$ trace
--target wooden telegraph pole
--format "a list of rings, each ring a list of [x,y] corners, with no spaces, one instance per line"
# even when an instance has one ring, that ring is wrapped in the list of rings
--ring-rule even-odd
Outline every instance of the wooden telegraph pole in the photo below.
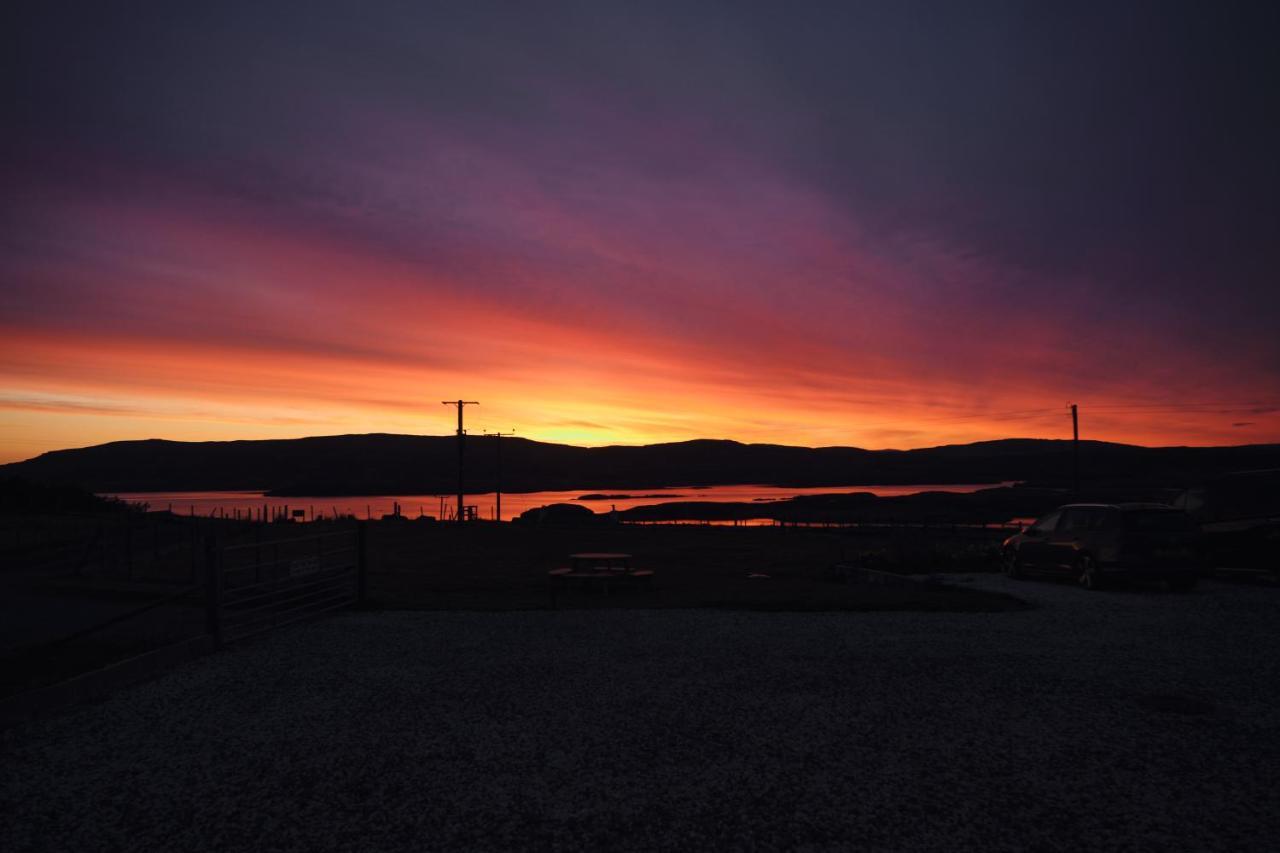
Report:
[[[1078,405],[1073,403],[1070,407],[1072,419],[1073,431],[1074,478],[1074,496],[1078,501],[1080,494],[1080,462],[1079,439],[1078,416]]]
[[[498,522],[502,521],[501,501],[502,487],[501,438],[505,436],[511,436],[515,434],[514,430],[508,433],[498,432],[484,432],[487,435],[495,437],[496,441],[497,474],[496,493],[496,504],[495,515]]]
[[[465,401],[460,399],[456,401],[442,401],[443,405],[457,406],[457,432],[458,466],[457,513],[456,522],[462,523],[464,519],[464,449],[465,433],[463,425],[463,411],[465,405],[478,405],[477,401]]]

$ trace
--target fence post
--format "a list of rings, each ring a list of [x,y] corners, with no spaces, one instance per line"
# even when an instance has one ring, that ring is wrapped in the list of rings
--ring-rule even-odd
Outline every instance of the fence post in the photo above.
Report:
[[[367,522],[356,521],[357,578],[356,601],[357,607],[363,607],[366,601],[367,551]]]
[[[131,510],[127,510],[124,515],[125,522],[124,535],[125,567],[126,577],[129,581],[133,579],[133,559],[132,536],[132,523]]]
[[[206,623],[206,631],[213,639],[215,648],[222,647],[221,600],[221,570],[216,541],[216,537],[210,536],[205,539],[206,564],[205,589]]]

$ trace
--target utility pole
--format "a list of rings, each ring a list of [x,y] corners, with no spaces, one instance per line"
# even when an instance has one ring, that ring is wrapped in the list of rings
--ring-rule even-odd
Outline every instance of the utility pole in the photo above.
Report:
[[[496,498],[496,521],[502,522],[501,502],[502,486],[501,440],[505,436],[512,436],[516,433],[514,431],[508,433],[498,432],[485,432],[485,434],[496,438],[497,473]]]
[[[1071,412],[1073,432],[1074,476],[1074,494],[1076,499],[1079,499],[1080,491],[1080,462],[1079,439],[1078,416],[1078,405],[1073,403],[1069,405]]]
[[[462,523],[464,519],[464,450],[465,432],[463,426],[463,411],[465,405],[478,405],[477,401],[465,401],[460,399],[456,401],[442,401],[443,405],[457,406],[457,432],[458,468],[457,515],[455,519],[457,523]]]

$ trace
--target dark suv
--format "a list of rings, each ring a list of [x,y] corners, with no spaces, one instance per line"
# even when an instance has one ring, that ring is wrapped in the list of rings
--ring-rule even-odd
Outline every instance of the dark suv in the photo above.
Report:
[[[1024,573],[1051,574],[1073,577],[1086,589],[1099,589],[1109,579],[1122,576],[1165,580],[1173,590],[1187,590],[1194,586],[1199,572],[1200,533],[1191,518],[1184,512],[1164,504],[1130,503],[1122,504],[1070,504],[1041,517],[1026,530],[1007,539],[1003,546],[1003,562],[1007,575],[1020,578]]]

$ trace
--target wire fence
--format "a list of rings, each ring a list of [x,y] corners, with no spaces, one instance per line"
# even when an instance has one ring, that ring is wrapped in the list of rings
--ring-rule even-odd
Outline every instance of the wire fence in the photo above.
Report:
[[[365,526],[357,522],[303,535],[253,540],[210,550],[205,591],[208,598],[209,630],[217,642],[230,642],[344,607],[354,606],[363,599],[366,561]]]
[[[20,548],[0,548],[3,609],[0,615],[0,697],[55,683],[112,663],[203,637],[212,639],[214,648],[363,601],[365,570],[365,524],[347,521],[301,526],[200,519],[149,519],[142,513],[135,519],[81,517],[70,542],[42,542],[32,534]],[[65,538],[69,527],[63,524],[58,533]]]

